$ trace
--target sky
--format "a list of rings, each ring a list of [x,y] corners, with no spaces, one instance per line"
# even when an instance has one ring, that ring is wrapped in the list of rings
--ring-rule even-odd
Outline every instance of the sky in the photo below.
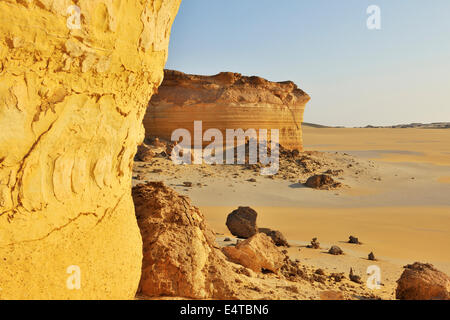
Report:
[[[450,0],[338,0],[183,0],[177,17],[173,25],[168,59],[166,67],[188,73],[210,75],[225,71],[260,76],[272,81],[292,80],[312,97],[306,108],[304,121],[328,125],[353,126],[402,124],[416,122],[450,122]],[[371,5],[377,5],[380,9],[381,30],[369,30],[367,26],[367,8]]]

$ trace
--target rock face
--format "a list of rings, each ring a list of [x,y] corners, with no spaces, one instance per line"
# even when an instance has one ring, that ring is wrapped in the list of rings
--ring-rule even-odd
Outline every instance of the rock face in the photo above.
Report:
[[[151,182],[144,185],[142,184],[135,186],[132,193],[136,208],[136,215],[142,236],[144,257],[142,267],[142,276],[139,288],[141,294],[149,297],[166,296],[173,296],[197,299],[215,298],[220,299],[227,299],[235,297],[236,293],[232,290],[232,285],[236,276],[220,250],[216,247],[214,234],[205,223],[204,218],[200,211],[192,205],[187,197],[179,195],[173,190],[167,187],[161,182]]]
[[[80,11],[68,0],[5,0],[0,3],[0,151],[0,299],[125,299],[134,297],[140,278],[142,254],[142,243],[135,217],[131,195],[131,169],[137,144],[145,137],[141,123],[149,100],[162,80],[171,26],[181,0],[147,1],[84,0],[75,1]]]
[[[292,82],[273,82],[257,77],[247,77],[237,73],[225,72],[212,76],[189,75],[178,71],[166,70],[164,80],[156,95],[152,97],[144,119],[144,123],[147,137],[157,136],[171,141],[172,132],[176,129],[185,128],[194,134],[194,120],[201,120],[203,125],[203,132],[211,128],[216,128],[222,131],[225,140],[225,129],[280,129],[280,144],[286,148],[303,150],[301,124],[303,120],[303,114],[306,103],[310,100],[309,96]],[[209,141],[203,144],[208,145]]]
[[[450,300],[450,277],[444,273],[434,268],[433,265],[416,262],[414,264],[405,266],[405,269],[397,283],[398,285],[396,291],[396,298],[402,300]]]
[[[246,239],[258,233],[258,228],[256,224],[257,215],[256,211],[249,207],[239,207],[239,208],[230,213],[227,217],[226,225],[230,231],[234,236]]]
[[[222,249],[226,256],[233,262],[238,263],[256,272],[260,272],[265,270],[277,273],[279,269],[283,266],[284,260],[284,256],[269,237],[263,233],[259,233],[246,240],[241,242],[234,247],[225,247]]]

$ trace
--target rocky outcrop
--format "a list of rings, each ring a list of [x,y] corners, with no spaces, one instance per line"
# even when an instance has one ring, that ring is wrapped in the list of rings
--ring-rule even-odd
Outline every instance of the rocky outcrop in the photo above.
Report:
[[[280,144],[286,148],[302,150],[302,133],[301,126],[305,106],[310,97],[292,82],[273,82],[254,76],[249,78],[238,73],[225,72],[212,76],[189,75],[181,72],[166,69],[164,80],[158,91],[151,99],[144,120],[147,137],[157,136],[171,141],[172,132],[176,129],[184,128],[190,131],[192,136],[194,135],[194,120],[202,120],[203,132],[211,128],[216,128],[222,131],[225,140],[225,129],[280,129]],[[203,144],[208,145],[210,141]]]
[[[405,269],[397,283],[396,298],[402,300],[450,300],[450,277],[433,267],[433,265],[416,262],[414,264],[405,266]]]
[[[237,244],[235,247],[225,247],[222,249],[225,254],[231,261],[242,265],[256,272],[269,271],[276,273],[283,266],[285,257],[268,236],[262,233],[258,233],[250,238]]]
[[[231,233],[235,236],[246,239],[251,237],[259,232],[256,222],[257,216],[257,212],[253,209],[249,207],[239,207],[239,208],[230,213],[227,217],[226,224]]]
[[[149,100],[162,80],[171,26],[181,0],[148,1],[76,0],[77,8],[68,0],[0,0],[0,160],[0,299],[115,299],[134,298],[141,274],[142,243],[135,217],[131,195],[131,172],[136,146],[144,137],[142,121]]]
[[[145,184],[140,184],[133,188],[133,197],[135,204],[136,215],[141,232],[144,246],[143,250],[144,254],[142,268],[142,276],[139,288],[139,293],[148,297],[171,296],[199,299],[213,298],[220,299],[229,299],[235,297],[237,293],[233,290],[237,276],[215,243],[215,235],[206,224],[203,216],[199,209],[191,205],[190,200],[186,197],[180,195],[160,182],[152,182]]]

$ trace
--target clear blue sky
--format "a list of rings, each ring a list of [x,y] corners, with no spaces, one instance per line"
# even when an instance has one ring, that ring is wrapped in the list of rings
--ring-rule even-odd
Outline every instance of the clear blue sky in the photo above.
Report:
[[[383,125],[416,122],[429,122],[450,121],[450,0],[280,0],[183,0],[179,13],[173,26],[167,68],[195,74],[215,74],[222,71],[231,71],[249,75],[257,75],[273,81],[292,80],[312,96],[305,113],[305,121],[330,125],[363,126],[368,124]],[[381,30],[368,30],[366,26],[366,8],[373,3],[381,8]]]

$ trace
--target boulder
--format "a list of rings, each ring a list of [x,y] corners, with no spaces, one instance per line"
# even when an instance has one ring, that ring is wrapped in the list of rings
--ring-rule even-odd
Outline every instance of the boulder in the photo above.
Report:
[[[142,121],[148,102],[162,80],[169,40],[170,30],[181,0],[150,1],[60,0],[8,0],[0,2],[0,266],[0,299],[134,299],[139,282],[142,258],[142,242],[135,216],[131,193],[131,178],[134,155],[144,136]],[[80,8],[78,20],[74,4]]]
[[[305,186],[316,189],[325,190],[333,189],[337,188],[341,186],[341,182],[336,182],[331,176],[323,174],[319,174],[321,175],[314,175],[307,179]]]
[[[263,233],[258,233],[246,240],[241,242],[234,247],[227,247],[221,248],[230,261],[237,263],[256,272],[269,271],[276,273],[283,265],[285,256],[280,251],[269,237]]]
[[[368,256],[368,260],[375,261],[376,261],[376,260],[375,256],[373,252],[370,252]]]
[[[450,300],[450,277],[444,273],[436,269],[433,265],[416,262],[414,264],[405,266],[405,269],[397,283],[396,298],[400,300]]]
[[[357,275],[353,273],[353,269],[351,267],[350,270],[349,277],[350,281],[360,284],[362,284],[361,276]]]
[[[152,149],[148,146],[144,144],[142,144],[138,146],[137,152],[135,156],[135,160],[145,162],[151,161],[155,156],[155,154]]]
[[[341,255],[343,254],[343,250],[339,247],[334,245],[329,249],[328,253],[334,255]]]
[[[175,129],[186,128],[194,137],[194,120],[203,120],[203,131],[210,129],[219,129],[226,138],[226,129],[241,129],[245,130],[253,128],[273,130],[278,129],[280,133],[279,138],[279,143],[289,149],[303,150],[302,131],[303,114],[306,104],[311,98],[291,81],[279,82],[272,82],[255,76],[249,77],[238,73],[224,72],[211,76],[185,74],[174,70],[165,70],[164,80],[148,106],[144,121],[147,137],[156,136],[170,141],[172,133]],[[203,146],[209,145],[205,140]]]
[[[259,228],[259,232],[261,232],[265,234],[271,238],[277,247],[278,246],[282,246],[289,247],[289,245],[286,238],[284,236],[280,231],[273,230],[266,228]]]
[[[142,234],[143,248],[142,274],[139,289],[140,294],[148,297],[169,296],[202,299],[212,298],[221,299],[230,299],[236,297],[236,293],[233,288],[234,281],[236,277],[225,257],[216,245],[214,233],[207,225],[201,212],[191,204],[189,198],[180,195],[160,182],[150,182],[146,184],[139,184],[132,190],[138,224]]]
[[[230,213],[227,217],[226,225],[232,234],[237,237],[247,239],[258,233],[258,229],[256,223],[257,215],[256,211],[249,207],[239,207],[239,208]]]
[[[316,237],[312,239],[309,245],[307,245],[307,248],[316,249],[320,249],[320,243]]]
[[[358,238],[353,236],[349,236],[349,240],[348,243],[353,244],[362,244],[360,243]]]

